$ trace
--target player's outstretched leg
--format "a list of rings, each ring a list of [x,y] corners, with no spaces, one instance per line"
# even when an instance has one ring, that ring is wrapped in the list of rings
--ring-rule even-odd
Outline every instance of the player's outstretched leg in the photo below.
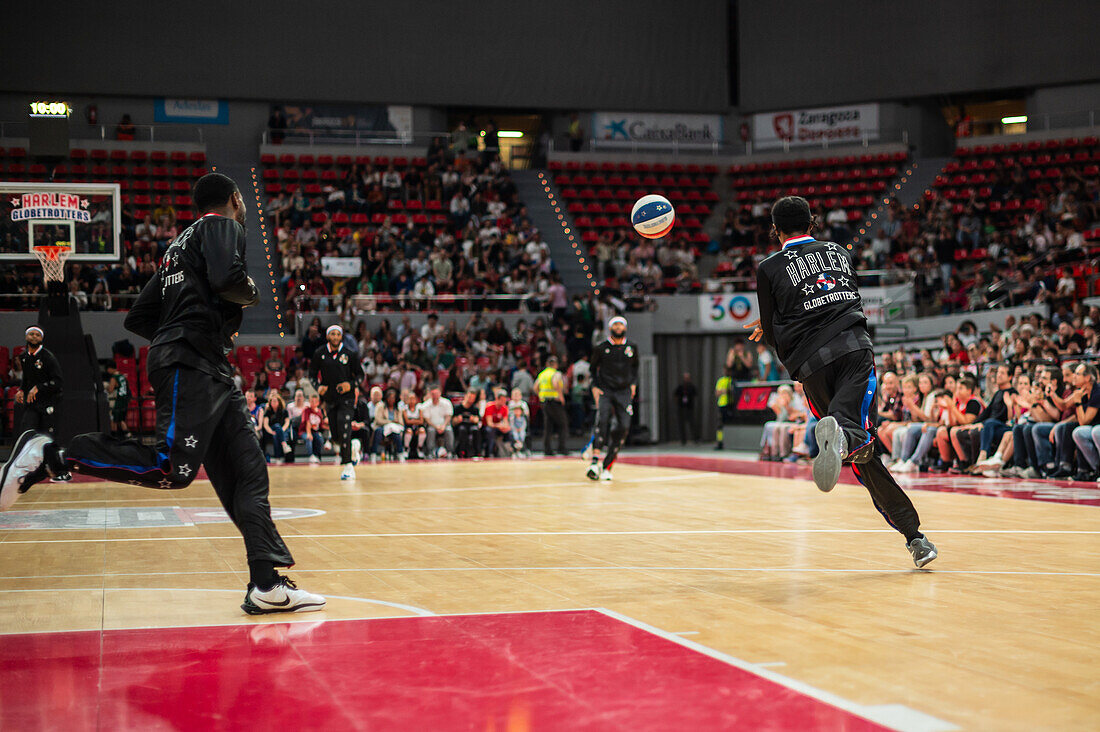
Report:
[[[843,461],[848,453],[847,440],[836,419],[830,415],[819,421],[815,428],[815,435],[820,452],[813,462],[813,478],[818,488],[825,493],[833,489],[838,481]]]

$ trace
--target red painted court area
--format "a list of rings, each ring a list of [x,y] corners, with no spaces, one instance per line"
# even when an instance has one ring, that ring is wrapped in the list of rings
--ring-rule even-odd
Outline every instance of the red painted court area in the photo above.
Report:
[[[870,721],[596,610],[130,630],[8,635],[0,642],[0,730],[177,729],[564,730],[883,729]]]

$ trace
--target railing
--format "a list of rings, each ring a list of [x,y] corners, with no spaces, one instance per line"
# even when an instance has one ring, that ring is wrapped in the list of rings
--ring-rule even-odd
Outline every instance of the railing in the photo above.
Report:
[[[167,142],[204,143],[202,127],[197,125],[178,125],[174,124],[140,125],[135,124],[132,129],[133,139],[124,141],[149,142]],[[90,125],[70,118],[69,127],[69,139],[75,141],[117,141],[118,124],[100,124]],[[0,138],[29,138],[29,123],[25,121],[0,121]]]
[[[426,310],[440,310],[460,312],[471,311],[516,312],[523,311],[534,312],[542,310],[543,299],[531,294],[442,294],[431,296],[399,295],[354,295],[348,298],[349,306],[355,314],[409,310],[419,311]],[[330,298],[330,311],[334,311],[337,298]]]
[[[427,147],[432,140],[441,137],[450,145],[451,134],[447,132],[414,132],[361,130],[292,128],[282,129],[266,128],[262,134],[262,144],[330,145],[356,147],[385,145],[403,148],[410,147]]]
[[[583,152],[596,152],[609,151],[639,153],[656,153],[678,155],[700,155],[741,157],[803,150],[808,151],[819,149],[823,151],[836,148],[849,148],[855,146],[867,147],[871,145],[897,143],[909,145],[908,129],[884,129],[872,135],[865,134],[858,140],[848,139],[841,141],[824,140],[807,144],[792,144],[787,140],[758,150],[751,141],[734,141],[703,143],[681,143],[674,140],[667,143],[655,143],[626,140],[605,140],[591,137],[586,142]],[[567,149],[560,149],[551,138],[549,145],[550,152],[571,152]]]
[[[113,293],[107,292],[106,301],[103,306],[95,304],[96,295],[90,294],[84,299],[86,304],[81,307],[81,311],[109,311],[128,310],[131,304],[140,296],[136,293]],[[20,307],[23,303],[33,303],[33,309],[37,310],[41,300],[49,296],[45,293],[0,293],[0,310],[14,310],[25,309]]]

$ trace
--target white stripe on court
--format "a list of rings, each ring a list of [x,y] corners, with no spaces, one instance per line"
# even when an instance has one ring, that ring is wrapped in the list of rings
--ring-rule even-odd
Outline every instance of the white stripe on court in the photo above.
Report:
[[[844,698],[801,681],[787,677],[730,655],[668,632],[614,611],[602,608],[594,609],[609,617],[674,643],[758,676],[799,693],[863,718],[902,732],[945,732],[958,729],[955,725],[900,705],[867,706],[848,701]]]

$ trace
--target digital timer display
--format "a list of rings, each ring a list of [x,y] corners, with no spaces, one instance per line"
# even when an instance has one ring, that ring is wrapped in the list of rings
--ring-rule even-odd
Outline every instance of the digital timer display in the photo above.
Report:
[[[66,102],[46,101],[35,101],[30,103],[30,117],[68,117],[71,112],[70,106]]]

